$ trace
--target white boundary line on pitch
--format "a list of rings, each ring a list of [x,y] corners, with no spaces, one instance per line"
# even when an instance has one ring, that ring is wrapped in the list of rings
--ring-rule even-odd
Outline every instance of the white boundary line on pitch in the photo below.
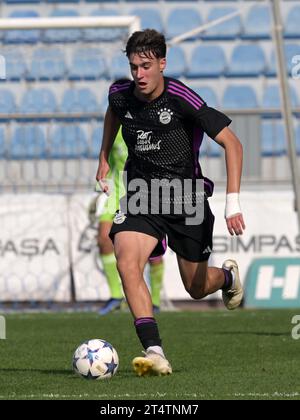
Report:
[[[131,398],[142,397],[146,398],[153,397],[159,398],[166,397],[170,398],[175,397],[184,397],[203,398],[207,397],[210,398],[214,397],[217,398],[224,397],[228,398],[241,397],[277,397],[275,398],[282,397],[287,398],[296,397],[300,397],[300,392],[285,392],[263,393],[259,393],[238,393],[218,395],[216,394],[200,394],[196,393],[186,394],[172,394],[164,393],[148,394],[144,393],[140,394],[97,394],[59,394],[55,393],[45,394],[28,394],[20,395],[16,394],[4,395],[0,395],[0,399],[15,398],[22,398],[26,399],[37,398],[65,398],[63,399],[72,398],[110,398],[108,399],[117,398]]]

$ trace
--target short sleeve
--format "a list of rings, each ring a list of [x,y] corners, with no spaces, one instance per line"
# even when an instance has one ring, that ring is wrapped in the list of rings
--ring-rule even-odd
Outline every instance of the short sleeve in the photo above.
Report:
[[[176,103],[184,119],[188,120],[194,125],[201,127],[210,137],[214,139],[222,129],[226,127],[231,123],[231,119],[221,112],[208,106],[203,98],[194,91],[180,81],[173,79],[168,79],[168,84],[167,91]]]
[[[204,105],[195,115],[195,122],[197,126],[201,126],[205,133],[207,133],[210,138],[214,139],[225,127],[229,126],[232,121],[228,116],[221,112],[213,108]]]

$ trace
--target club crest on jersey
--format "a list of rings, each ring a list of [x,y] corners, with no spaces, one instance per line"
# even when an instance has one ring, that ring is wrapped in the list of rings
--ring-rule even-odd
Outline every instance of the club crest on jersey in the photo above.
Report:
[[[170,123],[172,118],[173,113],[170,109],[164,108],[162,110],[161,108],[159,112],[158,113],[159,117],[159,121],[163,124],[165,124],[165,125]]]
[[[114,219],[114,223],[117,224],[122,224],[126,219],[126,215],[120,211],[116,213]]]

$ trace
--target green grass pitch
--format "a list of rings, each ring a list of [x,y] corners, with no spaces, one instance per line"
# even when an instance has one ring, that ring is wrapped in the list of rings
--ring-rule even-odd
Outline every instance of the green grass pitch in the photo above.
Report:
[[[220,310],[215,310],[200,312],[186,312],[164,313],[157,316],[165,350],[173,368],[173,376],[138,378],[131,369],[131,360],[142,352],[136,336],[130,314],[117,313],[102,317],[92,313],[11,314],[6,316],[7,340],[0,340],[0,399],[71,399],[124,400],[128,399],[159,400],[242,399],[300,399],[299,362],[300,340],[294,340],[291,335],[292,327],[291,320],[300,310],[240,310],[232,312]],[[120,362],[119,370],[113,378],[105,381],[88,381],[74,374],[71,367],[71,361],[74,350],[81,342],[93,338],[102,338],[112,343],[118,351]]]

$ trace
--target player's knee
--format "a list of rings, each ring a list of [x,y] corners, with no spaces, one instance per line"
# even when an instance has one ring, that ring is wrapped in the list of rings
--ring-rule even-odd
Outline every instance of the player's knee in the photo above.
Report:
[[[134,261],[131,256],[131,258],[124,257],[121,257],[117,258],[117,268],[119,272],[121,277],[123,278],[127,275],[136,275],[138,274],[140,270],[138,262]]]

